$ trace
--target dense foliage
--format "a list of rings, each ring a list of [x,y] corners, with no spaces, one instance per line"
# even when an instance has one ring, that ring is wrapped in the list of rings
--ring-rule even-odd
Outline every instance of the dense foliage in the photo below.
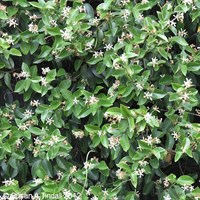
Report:
[[[11,198],[11,194],[16,195],[35,194],[34,199],[52,199],[46,194],[52,194],[52,198],[76,200],[135,200],[140,199],[179,200],[200,199],[199,181],[200,177],[200,98],[199,94],[200,56],[199,50],[200,42],[199,26],[200,12],[200,0],[106,0],[102,1],[64,0],[40,0],[36,1],[18,0],[2,0],[0,6],[0,88],[1,92],[0,103],[0,194]]]

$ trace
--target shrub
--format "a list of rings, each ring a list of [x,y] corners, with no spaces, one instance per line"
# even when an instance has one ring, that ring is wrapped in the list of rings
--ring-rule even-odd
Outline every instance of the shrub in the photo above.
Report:
[[[12,194],[19,195],[31,194],[44,199],[61,199],[88,200],[145,199],[174,200],[199,199],[200,127],[199,92],[200,57],[199,48],[200,39],[199,30],[200,2],[196,0],[176,0],[172,1],[154,0],[106,0],[102,1],[62,0],[39,1],[16,0],[3,0],[0,6],[0,53],[1,103],[0,116],[0,162],[1,172],[0,179],[2,183],[0,187],[1,195],[7,194],[7,198]]]

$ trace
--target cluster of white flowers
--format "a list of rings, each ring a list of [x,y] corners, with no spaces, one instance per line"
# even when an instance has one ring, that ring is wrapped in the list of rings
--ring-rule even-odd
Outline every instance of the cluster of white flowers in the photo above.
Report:
[[[76,137],[74,138],[78,138],[82,139],[84,136],[84,131],[80,130],[74,131],[73,129],[72,134]]]
[[[13,73],[13,77],[20,78],[18,79],[25,78],[29,78],[30,76],[29,72],[23,71],[19,73]]]
[[[70,169],[70,174],[71,174],[77,171],[77,166],[73,165]]]
[[[66,29],[64,30],[59,31],[63,34],[61,35],[64,40],[69,41],[73,41],[71,40],[75,37],[71,36],[74,34],[69,30]]]
[[[119,168],[116,172],[116,176],[117,176],[119,180],[122,180],[126,178],[127,175],[128,174],[120,169]]]
[[[139,178],[143,177],[145,172],[146,171],[142,168],[140,169],[135,170],[135,173],[138,177],[139,175]]]
[[[93,95],[91,96],[87,99],[85,100],[85,104],[92,105],[93,105],[99,102],[99,98],[98,98]]]
[[[83,4],[82,6],[78,6],[78,9],[80,13],[85,12],[86,12],[86,8]]]
[[[95,57],[93,58],[103,57],[103,53],[100,49],[100,51],[94,51],[93,56]]]
[[[161,142],[159,138],[155,137],[153,139],[152,135],[148,135],[150,136],[147,136],[147,138],[143,138],[144,143],[145,141],[148,145],[159,144]]]
[[[37,24],[33,24],[33,21],[32,23],[28,25],[28,30],[32,33],[38,33],[38,25]]]
[[[22,130],[23,131],[28,130],[29,127],[28,124],[25,123],[21,124],[21,122],[18,126],[18,130]]]
[[[111,136],[108,140],[109,140],[109,148],[112,149],[112,148],[115,149],[120,143],[119,137],[115,136]]]

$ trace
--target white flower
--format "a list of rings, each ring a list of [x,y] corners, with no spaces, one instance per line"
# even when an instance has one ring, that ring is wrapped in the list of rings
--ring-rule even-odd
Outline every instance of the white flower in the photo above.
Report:
[[[31,100],[30,105],[33,106],[38,107],[40,104],[39,100]]]
[[[19,130],[23,130],[24,131],[28,129],[28,125],[26,124],[19,124],[18,127]]]
[[[103,52],[101,51],[97,52],[99,51],[95,51],[93,55],[95,58],[102,57],[103,57]]]
[[[24,115],[25,118],[29,118],[33,116],[31,115],[35,114],[31,111],[33,110],[30,110],[26,109],[23,115]]]
[[[9,180],[6,180],[6,179],[3,181],[2,182],[5,186],[9,186],[14,185],[14,179],[9,178]]]
[[[84,136],[84,131],[81,130],[77,131],[72,130],[72,134],[76,137],[74,138],[78,138],[82,139]]]
[[[35,179],[37,178],[34,178],[33,183],[37,185],[41,184],[42,182],[43,184],[43,180],[39,178]]]
[[[38,33],[38,25],[32,23],[28,25],[29,29],[28,30],[33,33]]]
[[[32,15],[31,16],[30,14],[29,19],[34,21],[40,18],[40,17],[35,14]]]
[[[139,161],[138,162],[141,167],[145,167],[148,163],[147,161],[143,160]]]
[[[187,89],[193,86],[192,83],[191,79],[186,78],[186,80],[185,80],[183,85],[185,88],[186,89]]]
[[[89,50],[92,49],[93,41],[89,41],[91,42],[87,42],[85,46],[85,50]]]
[[[123,6],[127,5],[130,1],[131,0],[121,0],[121,2],[120,2],[122,5]]]
[[[179,138],[181,136],[176,132],[174,131],[172,134],[172,135],[176,142]]]
[[[148,91],[146,92],[144,92],[144,98],[151,100],[152,100],[152,98],[153,94]]]
[[[91,96],[90,96],[88,100],[88,104],[91,105],[95,104],[100,100],[98,98],[93,95]]]
[[[178,14],[174,15],[175,19],[180,22],[183,23],[184,17],[184,13],[180,12],[182,13],[176,13]]]
[[[187,32],[184,28],[184,31],[182,28],[179,32],[178,30],[178,36],[185,37],[186,37],[188,33]]]
[[[153,59],[152,57],[152,64],[154,68],[157,64],[158,66],[158,60],[155,56]]]
[[[84,168],[87,169],[93,169],[95,165],[90,162],[86,161],[85,163],[84,161]]]
[[[86,12],[86,10],[85,6],[79,6],[78,8],[79,12]]]
[[[73,105],[77,105],[79,102],[79,101],[76,96],[73,100]]]
[[[99,199],[95,196],[90,199],[92,200],[97,200]]]
[[[184,94],[183,92],[179,98],[180,99],[184,102],[188,101],[189,99],[189,94],[186,92],[184,92]]]
[[[120,57],[123,63],[124,61],[124,63],[127,62],[128,59],[126,55],[125,54],[124,52]]]
[[[126,21],[130,15],[130,11],[127,9],[125,9],[123,13],[122,18]]]
[[[141,2],[142,6],[144,4],[146,4],[150,2],[147,0],[142,0]]]
[[[47,118],[46,120],[46,124],[51,125],[54,121],[52,116],[51,118]]]
[[[73,165],[70,169],[70,174],[71,174],[77,171],[77,166]]]
[[[138,90],[142,91],[143,89],[143,85],[139,82],[138,81],[135,85]]]
[[[14,18],[10,18],[9,20],[8,18],[9,27],[13,26],[15,28],[17,26],[18,26],[17,20]]]
[[[65,196],[66,200],[71,200],[73,196],[72,192],[70,190],[64,189],[63,194]]]
[[[192,5],[193,4],[193,0],[183,0],[183,4],[184,4],[187,5],[185,4]]]
[[[116,176],[117,176],[119,180],[125,179],[126,177],[126,172],[125,172],[120,169],[119,168],[116,172]]]
[[[65,31],[61,30],[62,36],[63,39],[69,41],[70,41],[75,37],[72,36],[72,32],[69,30],[63,30]]]
[[[106,51],[112,50],[113,49],[113,45],[111,44],[105,44],[105,47],[103,47],[107,50]]]
[[[168,193],[166,196],[163,196],[164,200],[172,200],[172,199],[169,195]]]
[[[144,174],[145,170],[143,169],[137,169],[139,170],[135,170],[136,175],[140,176],[139,177],[140,179],[143,175],[144,177]]]
[[[18,138],[16,141],[16,146],[18,147],[22,144],[23,140],[22,138]]]
[[[45,77],[41,77],[41,85],[43,86],[47,86],[48,83]]]
[[[34,137],[34,144],[37,145],[41,145],[42,143],[40,139],[38,138],[40,137],[36,137],[35,139]]]
[[[63,16],[63,18],[67,18],[69,15],[71,8],[72,7],[67,6],[69,7],[65,7],[62,12],[61,16]]]
[[[170,26],[176,27],[176,22],[172,20],[169,20],[167,24]]]
[[[48,67],[44,68],[42,68],[42,74],[45,75],[49,72],[50,72],[50,68]]]
[[[54,20],[51,16],[50,20],[50,24],[55,27],[57,26],[57,24],[56,20]]]
[[[119,137],[117,137],[111,136],[109,139],[109,148],[111,148],[115,149],[115,147],[116,147],[120,144]]]

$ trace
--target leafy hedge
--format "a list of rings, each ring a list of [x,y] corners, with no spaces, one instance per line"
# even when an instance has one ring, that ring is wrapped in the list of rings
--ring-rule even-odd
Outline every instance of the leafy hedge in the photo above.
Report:
[[[0,88],[1,92],[0,103],[0,178],[1,184],[0,189],[1,195],[17,195],[34,194],[42,199],[50,199],[50,193],[56,199],[93,200],[131,200],[142,199],[179,200],[200,199],[199,181],[200,171],[200,128],[199,121],[200,113],[199,106],[200,98],[199,94],[200,56],[199,50],[200,38],[199,30],[200,8],[200,0],[141,0],[106,0],[102,1],[64,0],[37,1],[17,0],[3,0],[0,5]]]

